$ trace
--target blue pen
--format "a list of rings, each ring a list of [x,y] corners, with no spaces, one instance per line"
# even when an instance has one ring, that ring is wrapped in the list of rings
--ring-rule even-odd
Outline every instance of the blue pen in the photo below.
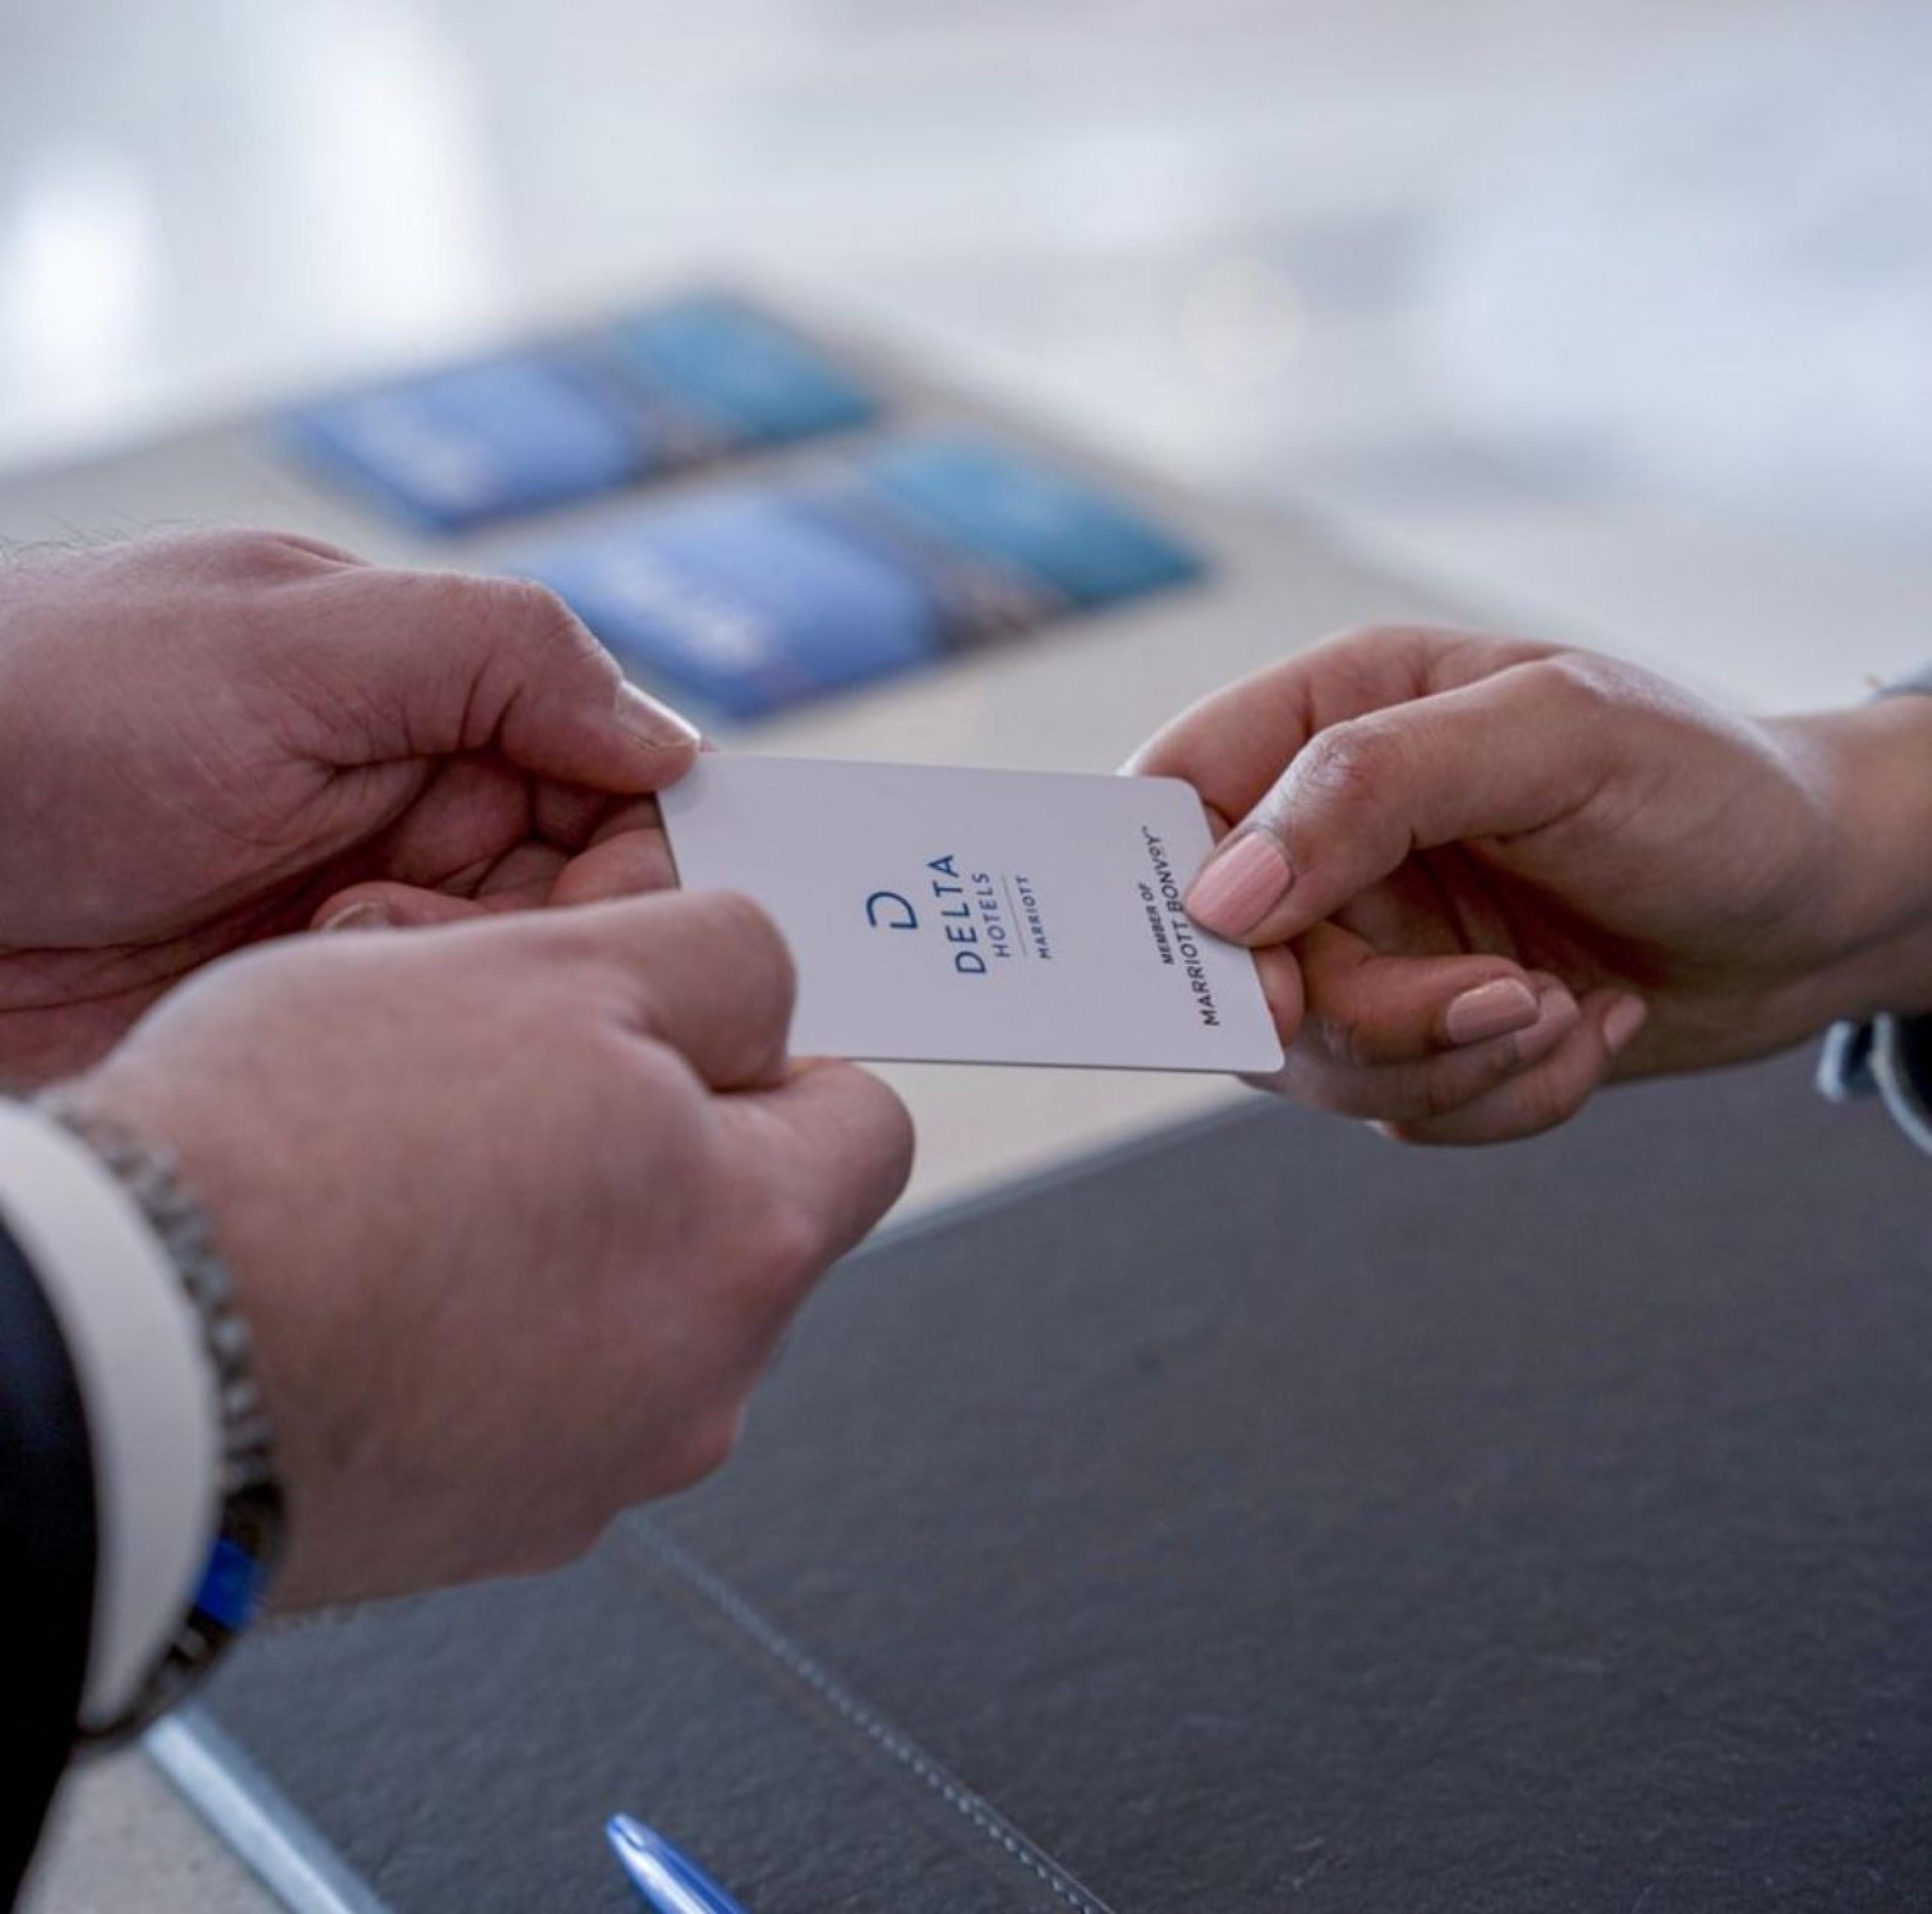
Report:
[[[746,1914],[742,1906],[664,1837],[627,1815],[618,1814],[607,1822],[606,1835],[617,1860],[644,1901],[655,1914]]]

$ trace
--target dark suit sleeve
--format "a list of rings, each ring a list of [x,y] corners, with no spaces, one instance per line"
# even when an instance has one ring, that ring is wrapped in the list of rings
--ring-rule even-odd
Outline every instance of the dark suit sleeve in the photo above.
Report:
[[[1817,1081],[1821,1092],[1836,1102],[1880,1094],[1900,1126],[1919,1148],[1932,1154],[1932,1016],[1881,1016],[1862,1024],[1843,1022],[1830,1029],[1820,1063]],[[1884,686],[1877,698],[1932,695],[1932,664]]]
[[[1903,1017],[1882,1015],[1864,1024],[1840,1023],[1829,1031],[1817,1075],[1819,1088],[1834,1102],[1878,1094],[1906,1134],[1922,1149],[1932,1154],[1932,1017]]]
[[[32,1270],[0,1220],[0,1910],[13,1906],[70,1750],[86,1672],[95,1577],[96,1532],[92,1466],[82,1399],[64,1340]]]

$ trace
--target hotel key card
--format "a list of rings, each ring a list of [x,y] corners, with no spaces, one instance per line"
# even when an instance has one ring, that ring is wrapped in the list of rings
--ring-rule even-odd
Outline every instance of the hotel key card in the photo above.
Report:
[[[1196,792],[1178,780],[709,754],[660,800],[682,884],[747,893],[773,917],[791,947],[800,980],[794,1052],[863,1058],[1264,1073],[1283,1061],[1251,954],[1194,926],[1180,898],[1212,844],[1208,823]]]

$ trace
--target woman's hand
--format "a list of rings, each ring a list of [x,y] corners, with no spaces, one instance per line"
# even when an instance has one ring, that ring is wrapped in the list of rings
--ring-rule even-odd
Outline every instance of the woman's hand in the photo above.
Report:
[[[1256,948],[1290,1058],[1280,1087],[1310,1104],[1377,1121],[1411,1141],[1473,1143],[1530,1134],[1567,1118],[1606,1077],[1726,1064],[1790,1044],[1840,1016],[1932,1004],[1932,699],[1904,697],[1852,712],[1766,722],[1732,716],[1640,669],[1599,656],[1445,631],[1396,628],[1348,634],[1219,693],[1176,721],[1136,755],[1132,770],[1188,778],[1231,832],[1196,881],[1188,902],[1204,926]]]

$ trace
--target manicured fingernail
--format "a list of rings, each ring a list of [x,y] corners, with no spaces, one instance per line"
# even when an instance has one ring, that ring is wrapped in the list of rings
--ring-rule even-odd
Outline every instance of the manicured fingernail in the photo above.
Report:
[[[675,710],[652,698],[627,682],[620,686],[616,713],[619,723],[641,743],[652,749],[686,748],[700,742],[700,731]]]
[[[1188,911],[1202,927],[1222,937],[1238,938],[1250,932],[1289,889],[1294,874],[1281,847],[1268,832],[1256,829],[1241,836],[1221,851],[1196,878],[1184,898]]]
[[[316,928],[324,932],[374,929],[388,927],[393,921],[387,910],[372,902],[358,901],[322,920]]]
[[[1633,1040],[1648,1018],[1648,1006],[1640,998],[1628,995],[1619,999],[1606,1014],[1602,1029],[1605,1047],[1612,1056],[1619,1053]]]
[[[1553,983],[1543,986],[1538,992],[1539,1016],[1534,1032],[1538,1036],[1566,1035],[1581,1022],[1581,1007],[1574,994],[1562,984]]]
[[[1458,1046],[1471,1045],[1528,1028],[1537,1021],[1541,1007],[1534,989],[1520,979],[1504,978],[1467,990],[1450,1000],[1444,1015],[1444,1028],[1450,1044]]]
[[[1538,1015],[1533,1023],[1516,1034],[1516,1067],[1519,1070],[1529,1068],[1550,1055],[1578,1025],[1581,1019],[1581,1009],[1572,993],[1560,983],[1550,982],[1538,988]]]

